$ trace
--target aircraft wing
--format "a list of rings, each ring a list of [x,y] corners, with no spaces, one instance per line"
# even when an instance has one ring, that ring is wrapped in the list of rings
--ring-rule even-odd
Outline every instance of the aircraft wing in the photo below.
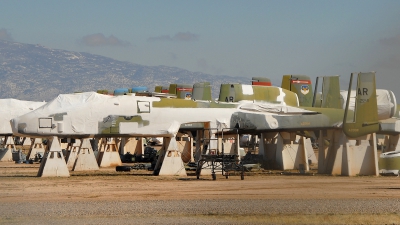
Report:
[[[343,118],[343,110],[339,109],[322,109],[319,111],[312,111],[304,109],[294,109],[290,107],[274,108],[275,109],[260,107],[244,107],[239,111],[234,113],[231,118],[231,127],[247,130],[263,131],[273,131],[306,130],[318,129],[337,128],[341,126]]]
[[[243,104],[238,108],[244,111],[255,112],[276,113],[274,114],[288,114],[286,115],[293,114],[318,114],[321,112],[307,110],[301,108],[288,106],[272,104],[262,103],[252,103],[250,104]]]

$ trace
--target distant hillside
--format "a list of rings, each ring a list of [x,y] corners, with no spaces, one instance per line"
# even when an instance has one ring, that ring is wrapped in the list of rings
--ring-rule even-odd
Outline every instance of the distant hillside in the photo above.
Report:
[[[1,81],[0,90],[0,98],[15,98],[23,100],[49,100],[55,98],[58,94],[82,91],[94,91],[101,89],[113,90],[117,88],[131,88],[137,86],[147,86],[151,92],[156,85],[167,85],[171,83],[177,83],[192,84],[198,82],[209,81],[212,85],[213,96],[217,98],[219,91],[220,83],[237,83],[250,84],[252,77],[240,77],[220,76],[188,71],[180,68],[163,66],[145,66],[132,63],[119,61],[102,56],[79,52],[73,52],[62,50],[52,49],[39,45],[25,44],[0,40],[0,77]]]

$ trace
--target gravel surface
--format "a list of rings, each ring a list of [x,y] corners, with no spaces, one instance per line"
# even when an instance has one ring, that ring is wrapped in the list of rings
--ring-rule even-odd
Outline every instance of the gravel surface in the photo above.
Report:
[[[74,173],[68,178],[36,178],[37,167],[9,164],[0,165],[0,224],[168,224],[400,224],[400,181],[398,177],[376,177],[372,176],[358,177],[314,176],[291,176],[262,174],[246,176],[245,180],[240,180],[240,176],[233,176],[227,179],[219,175],[215,182],[208,175],[199,180],[194,177],[160,177],[130,173],[117,173],[110,169],[94,172]]]
[[[400,199],[340,199],[336,200],[328,199],[298,199],[290,200],[286,199],[282,200],[277,199],[255,200],[233,200],[160,200],[118,201],[52,202],[22,202],[2,204],[0,207],[0,216],[5,223],[9,218],[9,222],[16,222],[22,224],[51,224],[56,223],[69,224],[73,224],[85,222],[83,224],[164,224],[202,224],[207,223],[230,224],[246,224],[246,221],[241,221],[240,216],[254,216],[258,215],[265,216],[277,214],[282,215],[288,215],[299,214],[303,215],[324,214],[399,214],[400,204]],[[219,218],[219,215],[224,217]]]
[[[325,214],[329,213],[340,214],[357,213],[362,214],[381,213],[400,213],[400,199],[367,199],[317,200],[278,200],[194,200],[190,201],[182,200],[161,200],[139,201],[104,201],[68,202],[8,203],[0,206],[0,217],[39,216],[44,214],[47,216],[79,216],[102,215],[112,216],[132,214],[139,215],[150,215],[171,214],[179,215],[183,214],[187,215],[206,214],[204,215],[217,214],[227,215],[231,214],[244,215],[269,214]]]

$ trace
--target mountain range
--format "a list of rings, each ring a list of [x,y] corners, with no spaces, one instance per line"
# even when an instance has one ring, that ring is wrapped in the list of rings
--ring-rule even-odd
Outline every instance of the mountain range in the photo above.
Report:
[[[5,41],[0,40],[0,77],[1,81],[0,90],[0,98],[14,98],[22,100],[43,101],[48,101],[60,94],[87,91],[107,90],[112,91],[118,88],[131,88],[139,86],[147,86],[150,91],[154,91],[154,87],[160,85],[167,86],[172,83],[183,84],[193,84],[197,82],[210,82],[212,87],[212,94],[214,98],[218,97],[220,84],[225,83],[234,83],[251,84],[251,77],[235,77],[224,75],[212,75],[199,72],[193,72],[175,67],[161,66],[145,66],[129,62],[125,62],[102,56],[81,52],[75,52],[48,48],[44,46]]]

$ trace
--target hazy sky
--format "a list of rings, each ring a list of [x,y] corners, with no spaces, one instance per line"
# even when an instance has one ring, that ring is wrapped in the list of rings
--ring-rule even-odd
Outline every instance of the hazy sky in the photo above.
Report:
[[[291,1],[279,0],[273,1],[195,0],[148,0],[136,1],[132,0],[102,1],[86,0],[82,1],[42,0],[1,0],[0,5],[0,39],[24,43],[39,44],[51,48],[93,53],[121,60],[150,66],[161,65],[172,66],[212,74],[236,76],[261,76],[270,77],[279,87],[282,74],[304,74],[313,77],[325,75],[341,75],[342,84],[347,84],[351,72],[377,71],[378,87],[392,89],[400,100],[399,80],[400,66],[400,1],[378,0],[374,1],[364,0],[323,0],[307,1],[303,0]],[[342,89],[348,88],[342,85]]]

